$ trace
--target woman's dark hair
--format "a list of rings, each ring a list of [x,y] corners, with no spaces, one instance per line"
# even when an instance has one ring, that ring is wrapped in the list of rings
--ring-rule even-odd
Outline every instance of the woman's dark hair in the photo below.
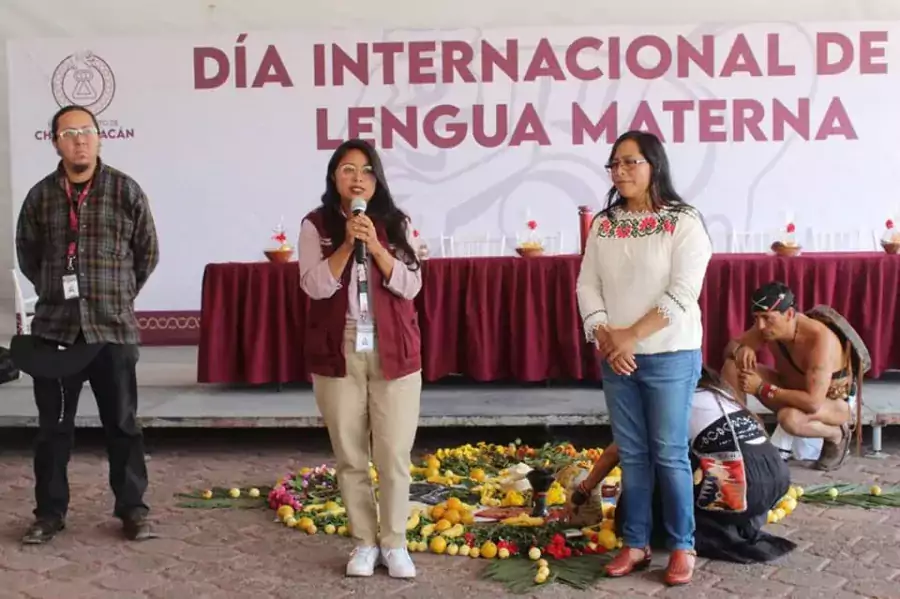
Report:
[[[420,266],[420,262],[407,238],[408,224],[408,216],[396,206],[390,192],[379,155],[369,143],[359,139],[352,139],[344,142],[335,150],[328,163],[326,177],[326,188],[321,198],[324,226],[335,248],[344,243],[346,219],[342,211],[341,198],[335,182],[335,172],[346,154],[353,150],[358,150],[365,155],[376,179],[375,191],[367,206],[366,213],[369,218],[385,227],[388,241],[399,250],[398,257],[407,265],[417,270]]]
[[[642,155],[651,166],[650,197],[653,209],[658,210],[663,207],[679,210],[691,209],[675,190],[671,177],[669,161],[662,143],[657,136],[648,132],[633,130],[622,134],[613,144],[608,163],[613,161],[618,147],[624,142],[628,140],[634,141],[638,146]],[[609,214],[611,208],[625,204],[626,200],[621,196],[613,184],[607,195],[607,202],[603,213]]]
[[[753,413],[745,403],[738,399],[738,395],[734,391],[721,377],[719,373],[704,364],[701,368],[701,376],[697,387],[713,393],[722,399],[740,406],[747,410],[754,419],[758,422],[763,433],[766,434],[766,429],[764,424],[757,414]]]
[[[734,392],[722,379],[718,372],[704,364],[701,368],[701,376],[698,384],[698,388],[709,391],[733,401]]]

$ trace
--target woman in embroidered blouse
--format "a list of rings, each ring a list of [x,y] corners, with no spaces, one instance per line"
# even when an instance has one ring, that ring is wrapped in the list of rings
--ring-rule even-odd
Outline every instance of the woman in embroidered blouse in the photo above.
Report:
[[[666,153],[659,139],[648,132],[628,131],[615,142],[607,166],[613,181],[605,210],[593,220],[577,284],[578,303],[588,341],[595,344],[602,360],[603,385],[615,441],[619,449],[627,517],[623,522],[624,547],[606,569],[609,576],[623,576],[650,564],[651,505],[654,481],[659,480],[666,501],[662,515],[672,552],[666,572],[666,582],[672,586],[691,582],[695,562],[692,475],[688,458],[688,424],[692,398],[701,370],[702,323],[698,301],[713,248],[699,211],[685,203],[673,188]]]

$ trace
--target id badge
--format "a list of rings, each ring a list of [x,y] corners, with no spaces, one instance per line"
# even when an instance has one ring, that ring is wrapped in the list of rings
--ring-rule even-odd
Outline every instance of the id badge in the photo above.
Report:
[[[375,336],[374,325],[367,323],[358,323],[356,334],[356,344],[355,351],[358,353],[365,353],[374,351],[375,347]]]
[[[62,281],[64,297],[66,300],[79,298],[79,288],[77,275],[73,274],[69,274],[62,277]]]

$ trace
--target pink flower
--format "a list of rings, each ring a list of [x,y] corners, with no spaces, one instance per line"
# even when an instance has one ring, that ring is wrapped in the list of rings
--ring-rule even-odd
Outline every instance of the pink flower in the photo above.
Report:
[[[786,228],[787,233],[794,233],[795,231],[795,226],[793,223],[789,223]]]
[[[885,224],[885,227],[888,229],[892,229],[894,228],[894,224],[893,220],[889,219],[888,219]]]
[[[675,224],[670,220],[665,220],[663,223],[663,228],[666,232],[670,234],[674,233],[675,229]]]
[[[618,226],[615,233],[618,238],[625,238],[630,236],[632,232],[632,226],[623,224]]]
[[[527,225],[530,230],[535,230],[537,227],[537,223],[535,220],[531,220],[527,222]]]
[[[611,221],[607,218],[603,218],[600,223],[600,228],[603,233],[607,234],[611,231],[612,225]]]

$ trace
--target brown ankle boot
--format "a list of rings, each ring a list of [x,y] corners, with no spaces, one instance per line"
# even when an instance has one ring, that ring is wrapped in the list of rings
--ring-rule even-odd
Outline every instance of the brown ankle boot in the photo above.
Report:
[[[624,545],[617,555],[605,568],[606,574],[610,577],[623,577],[633,572],[633,571],[647,568],[650,564],[651,558],[651,552],[649,546],[642,549],[633,549]]]
[[[696,558],[696,553],[692,550],[674,550],[671,554],[665,574],[665,583],[671,586],[675,586],[689,584],[692,580]]]
[[[824,471],[832,471],[838,469],[843,463],[849,451],[849,448],[852,437],[849,426],[845,424],[840,427],[842,435],[840,443],[836,443],[827,440],[823,442],[823,447],[819,458],[815,465],[816,469]]]

